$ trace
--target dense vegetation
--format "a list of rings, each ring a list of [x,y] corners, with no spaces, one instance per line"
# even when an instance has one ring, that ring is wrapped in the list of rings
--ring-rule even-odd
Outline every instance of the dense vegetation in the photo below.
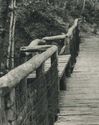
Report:
[[[16,12],[17,18],[16,16],[15,41],[15,59],[17,60],[19,56],[19,52],[20,46],[26,45],[30,43],[32,39],[40,38],[47,35],[53,35],[60,34],[67,31],[69,25],[71,25],[74,19],[74,18],[81,17],[85,17],[83,18],[87,21],[86,22],[94,26],[95,25],[96,27],[96,24],[99,25],[99,0],[17,0],[17,8]],[[10,18],[11,14],[8,7],[9,7],[11,0],[0,0],[0,8],[1,6],[0,13],[0,20],[1,18],[0,25],[0,58],[1,70],[7,69],[6,68],[6,61],[8,53],[7,48],[8,50],[9,43],[8,38],[9,40],[9,32]]]

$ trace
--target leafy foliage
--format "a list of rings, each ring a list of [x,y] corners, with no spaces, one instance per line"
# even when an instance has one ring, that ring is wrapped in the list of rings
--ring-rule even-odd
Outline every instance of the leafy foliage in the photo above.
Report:
[[[60,33],[66,32],[67,28],[68,30],[68,25],[72,24],[74,18],[80,17],[84,17],[87,22],[93,24],[97,23],[98,26],[99,24],[99,0],[89,0],[85,0],[85,7],[84,4],[84,0],[17,0],[17,19],[16,23],[15,40],[15,51],[16,51],[15,55],[16,61],[19,56],[19,52],[20,46],[28,45],[33,39],[40,38],[44,36],[51,35],[62,34]],[[7,50],[8,42],[8,30],[5,37],[4,35],[3,41],[5,41],[5,43],[4,47],[1,47],[5,50]],[[9,23],[5,24],[6,28],[7,30],[9,26]],[[8,16],[6,20],[6,22],[8,22],[10,14],[8,14]],[[9,2],[6,4],[10,4]],[[6,5],[7,7],[8,9],[8,5]],[[97,3],[93,2],[96,1],[96,2]],[[2,57],[5,55],[1,56]],[[3,14],[5,14],[4,12]]]

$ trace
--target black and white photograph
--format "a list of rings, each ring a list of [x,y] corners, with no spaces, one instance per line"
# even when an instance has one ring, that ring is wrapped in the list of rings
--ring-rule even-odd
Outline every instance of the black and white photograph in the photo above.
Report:
[[[0,0],[0,125],[99,125],[99,0]]]

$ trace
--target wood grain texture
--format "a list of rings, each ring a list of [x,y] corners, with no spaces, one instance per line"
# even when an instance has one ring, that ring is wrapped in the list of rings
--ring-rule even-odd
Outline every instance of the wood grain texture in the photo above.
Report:
[[[66,34],[53,36],[44,37],[43,40],[49,41],[53,40],[66,39],[64,38],[72,36],[73,31],[78,25],[79,19],[75,19],[74,24],[69,28],[67,33]]]
[[[70,60],[70,57],[72,56],[68,55],[62,55],[60,56],[59,54],[58,59],[58,74],[60,79],[63,75],[65,71],[66,67],[67,67]],[[49,58],[45,63],[45,71],[48,71],[51,66],[51,62]]]
[[[26,47],[28,46],[24,47],[26,46],[20,48],[22,49],[19,51],[24,52],[34,52],[38,51],[36,52],[43,51],[44,51],[49,48],[53,46],[49,45],[38,45],[40,46],[36,45],[38,46]]]
[[[12,70],[7,74],[1,78],[0,79],[0,88],[5,87],[13,87],[17,84],[21,82],[20,81],[30,74],[32,72],[38,68],[41,64],[51,56],[57,51],[57,47],[56,46],[52,46],[52,47],[48,49],[48,50],[41,54],[39,54],[36,56],[30,59],[30,60],[23,64]]]
[[[89,37],[82,39],[82,42],[80,46],[80,51],[74,71],[71,77],[66,80],[67,87],[67,91],[61,91],[60,94],[60,111],[59,115],[58,120],[55,124],[56,125],[99,125],[99,85],[99,37],[93,36],[89,36]]]

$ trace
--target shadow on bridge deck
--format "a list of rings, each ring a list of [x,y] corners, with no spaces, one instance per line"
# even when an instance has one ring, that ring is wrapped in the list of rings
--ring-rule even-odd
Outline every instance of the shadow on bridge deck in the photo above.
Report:
[[[77,62],[75,66],[74,71],[71,77],[67,79],[67,91],[61,91],[60,94],[60,112],[58,117],[58,121],[54,124],[57,125],[99,125],[99,37],[97,36],[89,36],[87,37],[82,39],[82,43],[80,45],[80,50],[79,55],[77,59]]]

